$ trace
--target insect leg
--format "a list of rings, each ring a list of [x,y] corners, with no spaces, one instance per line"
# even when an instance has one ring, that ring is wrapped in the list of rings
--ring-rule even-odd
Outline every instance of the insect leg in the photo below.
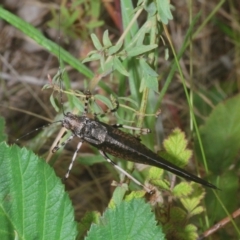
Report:
[[[114,107],[112,108],[107,109],[107,110],[102,113],[94,113],[94,118],[97,119],[97,116],[103,117],[105,115],[109,113],[113,113],[116,112],[119,107],[119,103],[116,98],[111,97],[111,100]]]
[[[73,166],[73,164],[76,158],[78,152],[83,142],[84,141],[80,141],[78,144],[73,156],[67,172],[65,176],[65,181],[69,176],[70,172]]]
[[[151,132],[151,130],[147,128],[142,128],[134,127],[126,125],[118,124],[113,124],[112,127],[117,128],[123,128],[132,130],[137,131],[141,132],[139,133],[145,135]]]
[[[136,179],[123,169],[121,168],[114,162],[108,157],[106,153],[100,150],[99,149],[100,154],[105,158],[107,162],[112,164],[115,168],[126,176],[138,185],[144,188],[148,193],[152,193],[152,190],[151,190],[144,185]]]
[[[88,90],[87,90],[84,92],[85,96],[84,107],[84,111],[83,115],[86,115],[88,112],[88,107],[91,97],[92,96],[90,91]]]
[[[60,149],[60,148],[64,146],[69,142],[72,140],[75,135],[71,135],[68,139],[65,140],[67,141],[62,142],[59,146],[59,142],[52,150],[52,153],[54,153]]]

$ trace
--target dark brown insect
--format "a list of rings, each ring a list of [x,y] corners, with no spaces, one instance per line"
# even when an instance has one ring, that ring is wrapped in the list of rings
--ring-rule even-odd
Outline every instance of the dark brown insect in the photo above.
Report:
[[[180,168],[159,156],[144,145],[134,136],[120,130],[119,128],[130,128],[132,127],[117,124],[112,126],[98,120],[96,113],[93,119],[87,117],[87,108],[89,100],[91,96],[90,92],[87,92],[86,97],[84,111],[81,116],[73,114],[69,112],[65,114],[62,121],[62,126],[71,131],[72,135],[65,142],[61,144],[63,146],[73,138],[76,137],[80,140],[71,162],[67,173],[65,177],[67,178],[75,160],[78,152],[83,142],[86,142],[97,148],[102,156],[117,169],[122,172],[138,184],[146,188],[139,182],[124,170],[122,169],[109,158],[107,154],[126,160],[138,163],[146,164],[164,169],[186,179],[217,190],[217,187],[203,179],[196,176]],[[135,130],[141,130],[147,132],[151,131],[147,129],[132,128]],[[116,107],[109,112],[113,112],[117,110],[118,106],[118,102],[116,102]],[[53,152],[57,151],[60,146],[58,145],[53,150]]]

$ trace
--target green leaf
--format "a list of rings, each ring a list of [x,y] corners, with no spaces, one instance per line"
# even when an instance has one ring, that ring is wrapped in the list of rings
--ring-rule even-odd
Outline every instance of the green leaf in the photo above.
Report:
[[[100,51],[104,48],[103,47],[96,35],[93,33],[92,32],[91,37],[92,41],[95,48],[99,51]]]
[[[157,92],[158,90],[158,81],[156,77],[153,77],[145,74],[141,80],[140,92],[142,92],[146,87],[153,90]]]
[[[192,224],[188,224],[184,229],[184,231],[180,236],[182,235],[182,239],[193,240],[199,239],[198,238],[197,227]]]
[[[121,41],[121,42],[114,46],[110,47],[108,51],[108,55],[112,55],[118,52],[121,48],[123,44],[123,41]]]
[[[103,39],[103,44],[105,48],[107,48],[111,46],[112,46],[111,40],[109,38],[109,33],[107,29],[105,32],[104,30]]]
[[[76,224],[74,221],[74,214],[71,202],[59,178],[56,177],[52,168],[33,153],[24,148],[22,149],[15,145],[9,147],[4,143],[0,143],[0,167],[1,171],[0,178],[0,225],[1,239],[14,239],[14,235],[21,239],[64,239],[75,239],[77,235]]]
[[[202,213],[204,210],[205,209],[201,206],[196,207],[194,210],[191,211],[191,216],[197,215]]]
[[[144,74],[154,77],[158,77],[158,74],[150,67],[146,61],[146,59],[142,58],[140,60],[140,65],[142,70]]]
[[[124,197],[126,193],[127,190],[128,192],[128,185],[126,183],[122,183],[124,184],[121,184],[121,186],[117,186],[114,191],[113,194],[111,201],[109,205],[109,207],[111,206],[112,208],[116,206],[117,205],[118,205],[122,202]]]
[[[0,142],[7,141],[7,135],[5,133],[5,122],[4,118],[0,117]]]
[[[158,179],[162,176],[164,171],[162,171],[164,170],[156,167],[150,167],[148,172],[149,174],[148,173],[149,177],[148,180],[151,179]]]
[[[155,240],[159,240],[164,239],[164,235],[162,231],[161,227],[157,226],[156,223],[154,214],[152,213],[150,205],[145,203],[143,199],[134,199],[129,202],[123,201],[113,209],[107,209],[104,213],[100,220],[99,224],[93,224],[90,229],[87,235],[86,240],[121,240],[125,239],[138,240],[144,240],[148,239]]]
[[[185,225],[187,220],[188,216],[185,211],[184,212],[181,208],[175,207],[171,207],[170,210],[170,216],[167,220],[167,222],[168,223],[164,224],[164,230],[169,238],[170,239],[184,239],[190,240],[190,239],[194,240],[197,239],[197,228],[193,225],[191,224]]]
[[[190,215],[195,215],[199,210],[199,209],[194,212],[194,211],[198,206],[199,205],[201,200],[204,198],[205,194],[205,191],[204,193],[203,188],[196,183],[191,183],[193,191],[191,195],[187,197],[182,197],[180,200],[183,205]]]
[[[156,8],[156,4],[153,2],[152,2],[146,6],[145,4],[145,9],[148,13],[149,17],[154,16],[156,13],[157,9]]]
[[[219,104],[212,112],[208,118],[205,124],[200,129],[200,135],[205,155],[208,162],[208,166],[210,170],[216,174],[218,174],[226,171],[227,168],[235,161],[239,153],[240,147],[240,113],[239,109],[240,103],[240,93],[238,95],[227,100]],[[198,159],[202,160],[202,156],[200,152],[199,144],[196,138],[196,151]]]
[[[187,196],[191,193],[192,193],[193,190],[190,184],[186,182],[182,182],[178,184],[174,187],[173,192],[174,196],[177,197],[182,197]]]
[[[81,112],[85,111],[84,110],[84,103],[82,101],[81,102],[79,98],[73,95],[72,96],[73,105]]]
[[[161,189],[169,191],[170,189],[170,183],[164,180],[158,179],[151,179],[150,183],[155,186],[156,186],[160,189]]]
[[[59,57],[59,51],[61,54],[61,60],[68,63],[70,65],[76,69],[90,79],[93,78],[93,73],[77,59],[74,57],[68,52],[59,46],[55,43],[46,38],[39,30],[35,28],[30,24],[18,17],[4,9],[0,7],[0,17],[21,31],[32,39],[47,50],[53,54],[57,57]]]
[[[170,190],[170,184],[164,180],[162,179],[161,178],[163,174],[164,170],[156,167],[150,167],[148,171],[148,176],[146,181],[155,186],[159,187],[161,189]]]
[[[100,60],[102,55],[100,53],[96,53],[94,54],[93,54],[89,57],[86,58],[81,62],[84,63],[93,61]]]
[[[104,25],[104,21],[97,21],[93,20],[89,22],[85,25],[85,26],[90,29],[94,29],[100,27]]]
[[[129,102],[134,105],[135,109],[136,108],[138,107],[138,103],[136,101],[129,97],[118,97],[118,100],[122,100],[126,102]]]
[[[172,20],[173,18],[172,14],[170,10],[170,1],[168,0],[156,0],[158,14],[161,20],[164,24],[168,24],[168,20]]]
[[[126,76],[129,76],[129,74],[121,62],[118,58],[118,57],[115,56],[113,61],[114,67],[114,68],[120,72],[122,74]]]
[[[185,138],[185,134],[179,129],[177,128],[173,130],[173,131],[170,135],[165,141],[164,139],[164,147],[166,151],[167,152],[161,153],[161,155],[162,157],[170,161],[180,167],[184,167],[186,165],[192,154],[191,150],[189,150],[185,147],[187,147],[187,141]]]
[[[81,220],[79,224],[78,225],[78,238],[76,239],[84,239],[84,237],[86,234],[86,233],[89,229],[91,225],[91,224],[95,223],[99,223],[100,213],[93,211],[95,212],[87,212]]]
[[[136,191],[131,191],[124,199],[127,201],[132,201],[134,199],[139,198],[143,198],[146,194],[145,190],[140,190]]]
[[[59,112],[59,107],[57,103],[57,99],[54,98],[53,94],[51,94],[50,98],[50,102],[51,104],[54,108],[56,112]]]
[[[182,209],[178,207],[172,207],[170,210],[170,217],[171,221],[177,223],[177,222],[181,222],[186,219],[186,215],[187,215],[185,211]]]
[[[99,100],[103,103],[109,108],[112,108],[113,106],[111,99],[110,101],[109,98],[99,94],[95,94],[94,97],[95,101]]]
[[[222,187],[222,191],[218,191],[219,198],[221,199],[222,203],[228,211],[229,212],[234,212],[234,210],[238,208],[239,201],[239,197],[228,197],[231,196],[236,196],[238,195],[239,187],[239,177],[235,169],[231,169],[233,170],[227,170],[223,173],[219,179],[218,184]],[[211,213],[211,219],[212,223],[216,221],[217,219],[221,219],[225,217],[226,213],[222,210],[222,206],[219,202],[214,196],[213,192],[209,191],[207,195],[206,196],[206,205],[209,213],[210,211]],[[239,169],[238,167],[237,172]]]
[[[156,48],[157,48],[158,45],[157,44],[154,44],[150,45],[145,45],[137,46],[127,50],[126,51],[128,57],[133,57],[138,56],[145,53],[150,51]]]
[[[89,166],[90,166],[96,163],[101,163],[107,161],[100,155],[93,155],[81,154],[81,155],[78,159],[79,162],[84,165]]]

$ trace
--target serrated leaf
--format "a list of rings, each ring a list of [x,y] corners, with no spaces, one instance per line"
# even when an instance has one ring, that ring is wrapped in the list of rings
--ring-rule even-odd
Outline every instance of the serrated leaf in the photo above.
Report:
[[[190,216],[201,214],[204,210],[205,209],[201,206],[196,207],[194,210],[192,210],[190,214],[192,215]]]
[[[184,229],[184,231],[180,236],[183,238],[181,239],[194,240],[198,239],[197,228],[197,227],[192,224],[188,224]]]
[[[173,188],[173,192],[172,190],[174,196],[176,197],[180,197],[178,198],[182,197],[187,196],[191,193],[192,193],[193,190],[191,185],[189,183],[185,182],[182,182],[178,184]]]
[[[191,150],[189,150],[185,147],[187,147],[187,140],[185,139],[185,135],[179,128],[175,128],[168,138],[164,140],[164,147],[166,151],[167,152],[161,153],[161,155],[162,157],[172,162],[178,166],[180,167],[184,167],[186,165],[192,154]]]
[[[91,37],[92,41],[95,48],[99,51],[100,51],[104,48],[103,47],[100,42],[96,35],[93,33],[92,32]]]
[[[164,239],[164,235],[162,231],[161,227],[156,225],[155,217],[151,210],[150,205],[145,203],[143,199],[134,199],[129,202],[124,201],[118,205],[113,209],[107,209],[104,213],[100,220],[100,224],[93,224],[90,229],[87,235],[86,240],[121,240],[125,239],[138,240],[144,240],[148,239],[155,240],[159,240]]]
[[[172,207],[170,210],[170,220],[172,223],[173,224],[174,222],[177,223],[181,222],[186,219],[187,214],[186,213],[184,210],[178,207]]]
[[[5,122],[4,118],[0,117],[0,142],[7,141],[7,135],[5,133]]]
[[[83,239],[83,237],[86,233],[86,231],[90,229],[91,224],[96,223],[98,223],[99,222],[100,214],[99,212],[94,211],[92,212],[87,212],[81,220],[79,224],[78,225],[78,239]]]
[[[164,24],[168,24],[168,20],[172,20],[173,18],[172,14],[170,10],[170,1],[168,0],[156,0],[158,14],[161,20]]]
[[[105,48],[107,48],[111,46],[112,46],[111,40],[109,38],[109,34],[108,30],[105,30],[103,36],[103,44]]]
[[[164,180],[158,179],[153,179],[155,180],[151,180],[150,183],[155,186],[161,189],[166,190],[170,190],[170,183]]]
[[[160,179],[163,174],[164,170],[156,167],[150,167],[148,171],[148,176],[146,180],[146,181],[155,186],[160,188],[161,189],[169,190],[170,188],[170,184],[164,180]]]
[[[191,183],[192,187],[193,185],[193,192],[190,196],[181,198],[180,199],[181,202],[185,208],[189,213],[190,215],[193,211],[194,213],[195,208],[197,208],[203,198],[204,198],[205,194],[205,193],[202,187],[195,183]]]
[[[157,48],[158,45],[157,44],[153,44],[151,45],[143,45],[134,47],[130,49],[127,49],[126,52],[128,57],[133,57],[138,56],[145,53],[150,51],[156,48]]]
[[[142,198],[144,197],[146,193],[145,190],[140,190],[136,191],[131,191],[130,194],[129,194],[124,198],[126,202],[127,201],[132,201],[134,199],[138,198]]]
[[[146,180],[153,179],[159,179],[163,174],[163,169],[162,169],[155,167],[150,167],[148,171],[148,179]]]
[[[70,239],[75,239],[77,235],[76,224],[74,221],[74,214],[71,202],[65,191],[60,179],[56,177],[52,168],[30,151],[24,148],[22,149],[15,145],[9,147],[4,143],[0,143],[0,166],[1,170],[0,179],[0,225],[1,239],[12,239],[17,235],[19,239]]]
[[[191,198],[193,199],[187,198],[183,199],[185,198],[181,199],[181,201],[183,205],[188,212],[190,212],[194,210],[200,202],[200,200],[196,198]]]
[[[114,57],[113,63],[114,65],[114,69],[118,70],[120,73],[126,76],[129,76],[129,74],[121,62],[118,58],[119,57]]]

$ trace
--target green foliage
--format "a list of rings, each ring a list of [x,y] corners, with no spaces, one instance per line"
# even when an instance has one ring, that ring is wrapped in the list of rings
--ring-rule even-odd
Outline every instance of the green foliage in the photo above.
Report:
[[[156,3],[159,16],[161,20],[164,24],[167,24],[168,22],[168,20],[172,20],[173,18],[173,17],[170,10],[170,2],[167,0],[157,0]]]
[[[212,193],[207,194],[208,209],[214,210],[214,215],[213,219],[219,219],[223,218],[225,214],[222,210],[222,204],[226,206],[229,211],[233,211],[237,206],[238,202],[236,198],[229,198],[230,195],[236,196],[238,187],[238,168],[228,169],[233,164],[235,164],[236,158],[238,156],[240,145],[240,134],[239,111],[235,110],[239,108],[240,100],[240,95],[236,95],[236,96],[218,104],[211,113],[204,124],[200,129],[200,134],[205,154],[208,161],[208,166],[213,176],[209,179],[213,182],[217,182],[223,191],[222,190],[219,194],[223,204],[220,203],[214,198]],[[196,153],[198,158],[202,161],[202,156],[200,152],[200,146],[198,141],[196,147]],[[218,175],[222,175],[220,179],[217,178]]]
[[[149,204],[145,203],[143,199],[134,199],[131,201],[124,201],[115,206],[114,208],[106,210],[103,215],[99,220],[99,223],[92,225],[87,235],[86,240],[99,240],[103,239],[116,240],[128,239],[137,240],[142,240],[149,239],[154,240],[165,239],[161,229],[157,224],[154,218],[154,214],[151,212],[151,208]]]
[[[1,169],[0,180],[0,224],[1,239],[14,239],[15,236],[19,239],[33,239],[37,238],[44,239],[75,239],[77,234],[76,225],[74,221],[74,214],[71,202],[65,191],[60,179],[56,177],[53,171],[43,160],[39,159],[36,155],[24,148],[21,149],[14,145],[10,147],[4,143],[0,143],[0,165]]]
[[[166,152],[161,153],[161,156],[178,166],[180,167],[184,167],[186,165],[190,158],[193,152],[187,149],[186,150],[187,145],[187,141],[185,138],[185,134],[178,128],[174,130],[173,131],[170,136],[166,139],[165,139],[163,144],[166,151]]]
[[[68,42],[66,35],[69,38],[77,38],[81,37],[81,39],[86,39],[91,31],[95,28],[103,25],[104,22],[96,19],[100,19],[99,18],[101,8],[101,1],[97,0],[87,1],[77,0],[72,3],[65,6],[63,1],[60,7],[60,11],[56,11],[55,9],[52,9],[52,14],[53,18],[48,23],[49,26],[56,29],[59,29],[59,23],[63,34],[65,37],[65,41]],[[60,15],[60,23],[59,20],[59,13]]]
[[[209,159],[208,166],[210,171],[218,174],[226,171],[226,167],[233,163],[238,153],[240,146],[240,112],[235,110],[239,108],[240,100],[240,95],[236,95],[236,96],[218,104],[214,110],[211,113],[204,125],[200,129],[201,138],[203,147],[204,147],[206,158]],[[197,156],[201,160],[202,158],[199,152],[199,143],[196,147]],[[209,131],[211,133],[209,136]]]
[[[191,224],[187,224],[186,221],[187,217],[188,217],[185,211],[184,211],[180,208],[176,207],[172,207],[170,210],[169,215],[166,216],[170,219],[168,220],[166,219],[164,220],[168,222],[165,224],[164,225],[164,231],[166,234],[166,238],[169,239],[176,239],[183,240],[187,239],[189,240],[193,240],[197,239],[198,235],[197,234],[197,227]]]
[[[5,133],[5,122],[4,118],[0,117],[0,142],[6,141],[7,139],[7,135]]]

